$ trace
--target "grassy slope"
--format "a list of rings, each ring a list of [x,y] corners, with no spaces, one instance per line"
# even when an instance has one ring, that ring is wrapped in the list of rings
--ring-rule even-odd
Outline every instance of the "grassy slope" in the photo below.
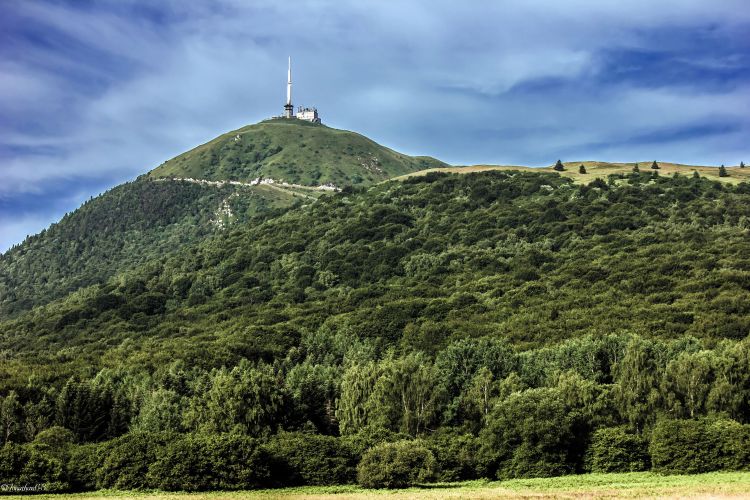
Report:
[[[588,183],[597,178],[606,180],[607,176],[614,174],[626,174],[631,173],[635,163],[613,163],[592,161],[563,162],[566,171],[559,173],[563,176],[571,178],[577,183]],[[697,166],[664,162],[660,162],[659,175],[672,175],[676,173],[683,175],[692,175],[696,170],[701,176],[711,179],[734,184],[750,181],[750,168],[740,168],[736,166],[727,167],[728,177],[720,178],[718,168],[711,166]],[[461,173],[469,173],[493,170],[517,170],[539,172],[554,172],[552,166],[544,167],[536,167],[505,165],[474,165],[470,166],[459,166],[446,168],[442,171]],[[651,172],[650,166],[652,162],[638,162],[641,172]],[[398,177],[403,178],[424,175],[430,170],[423,170]],[[579,174],[579,167],[582,163],[585,167],[587,174]]]
[[[664,476],[652,473],[594,474],[550,478],[524,479],[499,482],[475,481],[438,484],[423,488],[413,488],[402,490],[368,490],[352,486],[291,488],[285,489],[238,492],[180,493],[145,492],[97,492],[77,494],[36,495],[37,499],[66,500],[108,498],[139,498],[159,500],[176,499],[269,499],[362,500],[374,498],[385,499],[484,499],[529,497],[538,498],[678,498],[694,497],[727,498],[747,498],[750,493],[750,472],[733,472],[675,476]],[[22,496],[8,496],[7,499],[20,499]]]
[[[347,184],[369,184],[418,170],[446,165],[432,158],[407,156],[380,145],[360,134],[302,121],[278,120],[269,120],[224,134],[211,141],[166,162],[148,174],[152,177],[189,177],[216,180],[231,180],[248,181],[260,177],[271,178],[297,184],[316,185],[331,183],[341,186]]]

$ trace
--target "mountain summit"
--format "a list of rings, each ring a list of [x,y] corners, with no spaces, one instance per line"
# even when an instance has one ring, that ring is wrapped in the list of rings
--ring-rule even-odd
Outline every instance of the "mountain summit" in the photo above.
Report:
[[[260,179],[265,179],[307,186],[334,185],[338,187],[346,185],[366,185],[427,168],[446,166],[446,164],[430,157],[411,157],[382,146],[359,134],[301,120],[271,119],[224,134],[209,142],[197,147],[166,162],[149,173],[149,178],[187,178],[223,181],[251,182]]]

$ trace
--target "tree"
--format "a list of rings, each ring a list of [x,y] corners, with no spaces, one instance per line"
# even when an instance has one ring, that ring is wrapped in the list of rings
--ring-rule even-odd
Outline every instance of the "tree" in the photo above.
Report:
[[[370,415],[367,409],[366,404],[372,393],[380,374],[379,366],[373,362],[363,364],[354,364],[344,372],[341,383],[341,395],[337,405],[336,414],[341,435],[354,434],[363,429],[370,422]]]
[[[639,165],[640,164],[636,163],[635,164],[632,170],[634,173],[638,173],[640,172]]]
[[[157,388],[146,395],[141,405],[140,410],[135,420],[133,428],[141,431],[152,432],[173,431],[178,433],[181,429],[182,411],[181,398],[172,390],[161,388]]]
[[[206,432],[215,432],[219,433],[236,431],[256,437],[270,434],[281,425],[288,411],[288,395],[279,376],[277,376],[272,367],[265,365],[254,367],[245,358],[231,370],[224,369],[213,371],[208,392],[194,395],[185,417],[185,423],[189,428]]]
[[[11,391],[5,398],[0,399],[0,432],[0,436],[3,444],[9,443],[15,441],[20,437],[22,428],[22,407],[19,401],[18,395],[15,391]]]
[[[705,413],[708,396],[714,379],[714,372],[717,361],[712,351],[700,351],[695,353],[683,352],[675,359],[669,362],[666,367],[662,384],[663,397],[667,407],[673,415],[679,418],[692,418]]]
[[[660,168],[656,161],[654,160],[651,166],[651,169],[656,170],[658,170]]]
[[[582,174],[586,174],[587,172],[585,167],[582,163],[579,167],[579,173]]]
[[[729,175],[724,165],[722,164],[719,169],[719,177],[728,177]]]
[[[654,421],[659,401],[658,385],[661,371],[658,359],[659,348],[654,342],[635,337],[628,344],[622,359],[615,366],[615,398],[621,416],[627,420],[638,434],[642,433],[645,427]]]
[[[370,423],[379,427],[416,436],[422,433],[435,412],[434,384],[435,374],[432,363],[421,353],[412,353],[403,358],[387,359],[380,363],[381,375],[375,383],[372,394],[366,404],[370,418]]]
[[[554,167],[553,166],[553,170],[560,172],[565,170],[563,163],[562,164],[561,160],[557,160],[557,161]]]
[[[571,473],[577,466],[570,462],[568,457],[570,449],[578,440],[583,441],[583,436],[576,436],[575,414],[566,405],[560,392],[554,388],[536,388],[511,394],[508,398],[495,405],[488,419],[488,423],[481,433],[480,468],[487,477],[507,478],[516,477],[546,477]]]
[[[741,167],[739,168],[745,168],[745,166],[744,161],[741,161],[739,166]]]
[[[692,177],[695,179],[699,179],[700,177],[700,175],[698,171],[694,171]]]
[[[482,367],[472,380],[465,397],[469,406],[478,417],[478,421],[482,424],[484,424],[490,412],[493,403],[497,395],[498,389],[491,371],[487,367]]]

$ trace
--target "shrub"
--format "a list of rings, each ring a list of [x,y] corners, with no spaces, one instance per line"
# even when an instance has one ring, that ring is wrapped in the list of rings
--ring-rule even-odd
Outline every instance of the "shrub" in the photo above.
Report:
[[[426,444],[436,458],[437,480],[442,482],[457,481],[473,479],[477,478],[477,463],[476,458],[479,447],[479,440],[470,433],[462,433],[455,429],[442,429],[431,435]]]
[[[495,405],[480,436],[482,442],[479,458],[479,472],[484,476],[502,479],[524,477],[548,477],[571,473],[577,470],[578,450],[585,441],[585,423],[580,412],[574,411],[566,404],[560,391],[553,388],[537,388],[514,393]]]
[[[742,425],[733,420],[705,418],[698,420],[675,420],[665,419],[658,421],[653,431],[649,450],[654,470],[660,472],[690,474],[708,472],[718,470],[737,470],[750,467],[750,425]]]
[[[96,472],[101,461],[102,451],[107,444],[97,443],[93,444],[80,445],[72,447],[69,454],[66,468],[67,470],[69,486],[72,491],[87,491],[97,489]]]
[[[0,482],[11,485],[28,486],[41,485],[45,492],[63,491],[69,488],[65,477],[64,462],[50,453],[48,447],[41,445],[20,445],[7,443],[0,450]]]
[[[242,435],[230,434],[213,435],[209,434],[189,434],[168,444],[160,453],[157,459],[149,468],[148,476],[150,484],[159,489],[178,491],[193,491],[250,489],[270,485],[272,461],[269,455],[256,439]]]
[[[352,446],[340,438],[322,435],[298,433],[282,433],[273,437],[267,446],[268,451],[274,458],[274,462],[282,466],[285,470],[285,475],[284,485],[329,485],[354,483],[356,479],[356,468],[358,457]]]
[[[131,489],[141,489],[150,487],[147,477],[149,465],[154,462],[161,449],[165,446],[167,439],[166,435],[136,432],[122,436],[104,444],[101,450],[103,459],[96,472],[96,483],[98,488]]]
[[[433,480],[435,473],[435,460],[432,452],[419,441],[401,441],[393,443],[383,443],[372,448],[365,453],[357,468],[357,480],[361,486],[369,488],[403,488]]]
[[[34,443],[47,446],[52,450],[59,451],[63,451],[69,448],[74,443],[76,438],[73,432],[63,427],[57,426],[53,426],[38,433],[34,439]]]
[[[624,427],[600,428],[593,433],[588,458],[590,467],[592,472],[634,472],[648,470],[650,463],[648,452],[648,442],[642,437],[628,432]]]

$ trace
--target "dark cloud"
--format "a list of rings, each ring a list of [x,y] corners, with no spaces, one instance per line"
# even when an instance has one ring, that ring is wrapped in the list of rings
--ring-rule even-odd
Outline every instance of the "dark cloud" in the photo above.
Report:
[[[218,0],[204,2],[124,0],[94,2],[30,1],[0,4],[0,200],[0,250],[48,224],[92,194],[156,166],[163,161],[221,133],[278,113],[284,97],[286,55],[294,57],[295,103],[318,106],[328,125],[354,130],[406,153],[430,154],[453,163],[549,164],[558,158],[636,161],[650,157],[687,163],[730,164],[749,159],[746,137],[750,124],[749,44],[750,13],[745,0],[631,0],[627,2],[524,0],[502,2],[408,1],[403,2],[314,0],[294,2]]]

